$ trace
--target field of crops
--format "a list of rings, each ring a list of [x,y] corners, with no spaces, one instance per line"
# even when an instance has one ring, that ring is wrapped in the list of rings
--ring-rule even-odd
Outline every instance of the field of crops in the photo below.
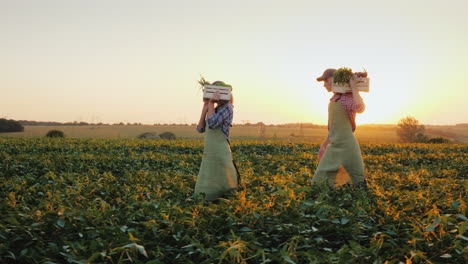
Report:
[[[43,137],[51,130],[59,130],[64,132],[66,137],[81,138],[96,138],[125,139],[136,138],[140,135],[148,132],[158,134],[168,131],[174,133],[177,138],[190,139],[203,139],[204,134],[197,133],[195,126],[185,126],[163,125],[156,126],[148,125],[104,125],[102,126],[26,126],[24,132],[0,133],[0,137],[4,136],[13,137]],[[266,126],[264,135],[266,139],[282,141],[283,140],[299,141],[322,142],[327,135],[328,132],[326,127],[308,128],[271,127]],[[391,143],[400,141],[394,128],[381,127],[371,128],[360,127],[356,132],[356,136],[361,143]],[[234,140],[258,140],[260,135],[258,126],[240,126],[234,125],[231,129],[231,138]],[[468,128],[465,132],[463,129],[461,133],[468,136]],[[468,142],[463,140],[459,142]]]
[[[188,139],[203,139],[204,135],[197,132],[195,126],[183,125],[91,125],[87,126],[25,126],[24,132],[20,132],[0,133],[0,137],[43,137],[51,130],[59,130],[65,133],[66,137],[81,138],[93,138],[126,139],[135,138],[144,133],[153,133],[157,135],[166,132],[171,132],[175,134],[177,138]],[[240,125],[234,125],[231,129],[231,137],[234,141],[241,140],[253,140],[294,141],[322,142],[327,135],[328,131],[326,126],[318,127],[297,127],[265,126],[264,135],[261,135],[259,125],[246,126]],[[359,142],[367,144],[397,143],[401,141],[396,132],[396,125],[358,125],[355,135]],[[468,126],[459,125],[455,126],[427,126],[427,135],[430,137],[443,137],[448,139],[455,143],[462,144],[468,144]]]
[[[305,142],[297,143],[234,141],[232,150],[242,176],[244,190],[234,196],[216,203],[207,203],[192,194],[203,151],[203,142],[199,140],[154,141],[130,139],[84,139],[0,138],[0,263],[327,263],[464,263],[468,260],[467,207],[468,145],[433,145],[415,144],[361,145],[369,184],[369,189],[340,188],[331,190],[325,186],[311,186],[310,180],[318,163],[315,154],[320,145]]]

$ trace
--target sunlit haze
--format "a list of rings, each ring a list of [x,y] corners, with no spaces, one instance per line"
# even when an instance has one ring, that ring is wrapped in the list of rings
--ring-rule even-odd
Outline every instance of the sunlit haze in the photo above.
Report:
[[[0,117],[19,120],[108,123],[123,122],[151,124],[156,123],[197,123],[202,105],[202,93],[197,84],[200,74],[210,81],[222,80],[233,86],[235,112],[234,123],[259,122],[270,124],[300,122],[326,124],[328,99],[332,96],[315,79],[327,68],[349,67],[356,71],[367,70],[371,79],[370,93],[362,93],[368,109],[357,117],[357,123],[394,123],[406,116],[412,116],[425,124],[452,124],[468,122],[468,116],[466,92],[468,88],[468,1],[462,0],[327,1],[222,0],[180,1],[142,0],[138,1],[96,0],[65,1],[61,0],[0,0],[0,28],[3,36],[0,45],[0,86],[1,96]]]

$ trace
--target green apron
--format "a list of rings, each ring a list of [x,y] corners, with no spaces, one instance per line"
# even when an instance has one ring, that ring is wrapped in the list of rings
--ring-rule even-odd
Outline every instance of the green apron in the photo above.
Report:
[[[202,161],[196,183],[195,188],[195,194],[204,192],[206,200],[214,200],[226,194],[236,191],[238,187],[238,176],[233,162],[231,150],[229,144],[220,128],[210,129],[206,126],[204,142],[204,151]]]
[[[365,183],[364,170],[364,166],[359,145],[352,131],[352,127],[348,117],[340,102],[331,101],[329,104],[329,144],[318,166],[312,179],[312,183],[316,183],[325,181],[332,186],[337,186],[349,183],[356,184]]]

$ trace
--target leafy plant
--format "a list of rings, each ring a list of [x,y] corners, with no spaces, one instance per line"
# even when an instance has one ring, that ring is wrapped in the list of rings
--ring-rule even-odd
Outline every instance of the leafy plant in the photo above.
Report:
[[[200,89],[203,90],[205,85],[211,85],[211,83],[206,80],[203,76],[200,76],[200,80],[199,78],[198,83],[200,85]]]
[[[64,138],[65,136],[64,132],[63,132],[59,130],[51,130],[47,132],[46,137],[51,138]]]
[[[352,79],[353,75],[352,69],[344,67],[340,68],[333,73],[333,81],[334,83],[344,85],[349,84],[349,81]]]
[[[200,79],[198,82],[198,85],[199,83],[201,89],[203,90],[204,86],[207,85],[213,85],[226,87],[230,87],[232,90],[232,86],[222,81],[216,81],[212,83],[208,82],[202,75]]]
[[[172,140],[176,139],[176,135],[174,133],[170,132],[164,132],[159,135],[162,139]]]
[[[427,142],[427,143],[438,144],[445,144],[450,143],[450,140],[446,138],[442,137],[437,137],[433,138],[430,138]]]
[[[156,139],[160,137],[156,132],[146,132],[144,133],[143,133],[137,136],[138,139]]]

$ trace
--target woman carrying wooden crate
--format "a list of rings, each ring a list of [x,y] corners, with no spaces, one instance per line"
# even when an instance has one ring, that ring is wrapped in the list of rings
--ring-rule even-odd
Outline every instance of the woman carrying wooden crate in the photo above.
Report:
[[[233,114],[233,99],[231,94],[230,100],[221,100],[219,92],[215,91],[211,98],[204,98],[204,102],[197,128],[198,132],[205,133],[204,140],[204,148],[202,161],[196,183],[195,188],[195,194],[203,193],[206,200],[211,201],[232,193],[238,190],[240,183],[240,179],[236,168],[233,162],[230,146],[230,127],[232,126]],[[221,81],[217,81],[210,85],[217,86],[232,87]]]
[[[348,183],[359,185],[366,185],[364,173],[364,166],[359,145],[353,133],[356,128],[355,117],[357,113],[362,113],[365,108],[364,102],[358,91],[356,78],[351,77],[349,81],[350,91],[345,93],[335,92],[330,100],[328,108],[328,136],[322,144],[318,153],[318,157],[320,161],[312,179],[312,183],[325,182],[332,186],[339,186]],[[334,77],[335,69],[328,69],[323,72],[322,76],[318,77],[316,81],[324,81],[324,86],[328,92],[333,92],[332,87],[334,83]]]

